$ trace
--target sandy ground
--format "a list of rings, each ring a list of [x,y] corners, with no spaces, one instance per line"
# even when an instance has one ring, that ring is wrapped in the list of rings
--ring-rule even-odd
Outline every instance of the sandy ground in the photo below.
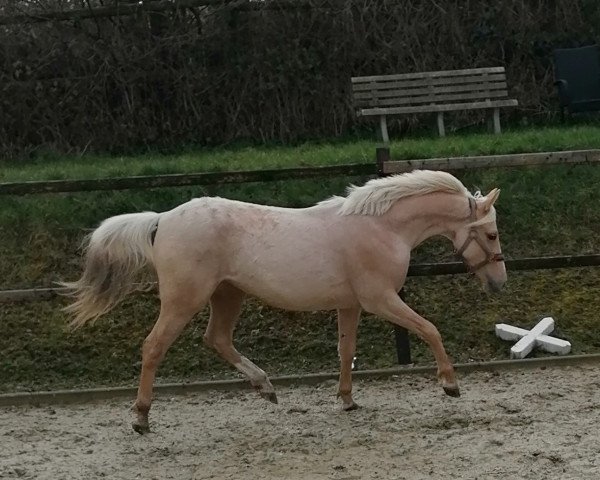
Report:
[[[600,366],[541,369],[500,373],[476,373],[461,377],[462,398],[445,397],[432,378],[403,376],[382,382],[357,382],[355,399],[364,407],[351,413],[340,412],[332,381],[316,387],[285,388],[278,391],[280,405],[267,404],[252,392],[205,393],[176,398],[158,398],[151,413],[153,433],[141,437],[130,429],[130,402],[117,401],[73,406],[39,407],[15,407],[0,409],[0,478],[45,479],[296,479],[534,479],[600,479]]]

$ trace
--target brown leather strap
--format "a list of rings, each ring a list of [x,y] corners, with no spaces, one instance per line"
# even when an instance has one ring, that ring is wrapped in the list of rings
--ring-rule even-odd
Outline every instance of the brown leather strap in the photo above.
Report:
[[[504,256],[500,253],[495,253],[490,250],[485,242],[481,238],[477,230],[473,226],[470,230],[467,238],[461,247],[455,252],[463,261],[468,268],[469,272],[474,273],[490,263],[504,261]],[[486,254],[486,258],[480,262],[474,265],[470,265],[463,254],[469,246],[472,241],[475,241]],[[476,209],[475,200],[471,197],[469,197],[469,201],[470,213],[469,218],[472,222],[476,220]]]

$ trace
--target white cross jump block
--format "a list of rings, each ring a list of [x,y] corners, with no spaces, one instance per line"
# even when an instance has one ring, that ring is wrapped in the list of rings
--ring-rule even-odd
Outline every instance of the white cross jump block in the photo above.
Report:
[[[496,335],[504,340],[519,340],[511,349],[511,358],[525,358],[532,350],[536,346],[546,351],[563,355],[568,354],[571,349],[571,344],[567,341],[552,337],[547,335],[554,330],[554,319],[551,317],[544,317],[532,330],[527,330],[505,324],[496,324],[495,329]]]

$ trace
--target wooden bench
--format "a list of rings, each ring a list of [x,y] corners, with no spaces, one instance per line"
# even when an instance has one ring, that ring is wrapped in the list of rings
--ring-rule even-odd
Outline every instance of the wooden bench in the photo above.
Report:
[[[356,77],[351,78],[354,103],[358,116],[379,116],[381,135],[384,142],[389,143],[386,115],[437,112],[437,124],[440,137],[445,135],[444,112],[478,109],[493,109],[493,128],[495,133],[501,133],[499,111],[500,107],[518,106],[517,100],[508,98],[506,76],[504,67],[493,67],[472,69]]]

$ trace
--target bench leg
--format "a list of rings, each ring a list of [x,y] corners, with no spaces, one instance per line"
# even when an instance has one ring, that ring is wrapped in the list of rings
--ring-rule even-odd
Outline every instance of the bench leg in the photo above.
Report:
[[[437,115],[437,120],[438,132],[440,137],[444,137],[445,135],[444,114],[443,112],[438,112]]]
[[[500,119],[500,113],[499,108],[494,108],[493,113],[493,123],[494,133],[496,134],[500,134],[501,132]]]
[[[387,145],[389,142],[389,138],[388,134],[386,116],[381,114],[380,119],[380,125],[381,135],[383,143]]]

